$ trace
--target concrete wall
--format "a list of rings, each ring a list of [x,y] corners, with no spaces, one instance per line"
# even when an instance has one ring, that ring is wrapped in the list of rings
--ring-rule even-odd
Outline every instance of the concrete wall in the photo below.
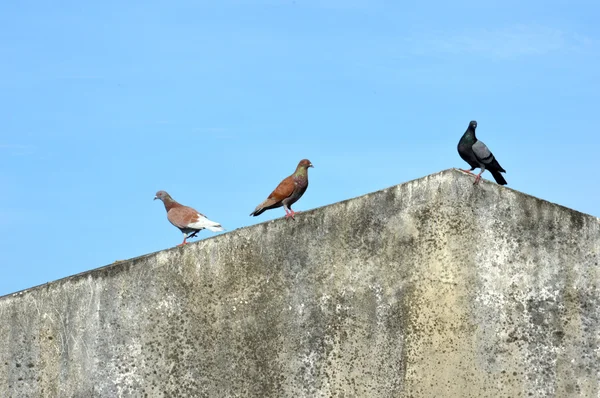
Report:
[[[600,393],[600,220],[488,182],[474,188],[472,178],[453,169],[299,215],[296,221],[280,219],[109,266],[0,298],[0,397],[495,397],[597,397]]]

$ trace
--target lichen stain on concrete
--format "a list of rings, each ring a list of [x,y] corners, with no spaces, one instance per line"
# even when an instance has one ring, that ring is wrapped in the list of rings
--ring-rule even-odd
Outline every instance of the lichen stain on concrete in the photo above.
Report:
[[[125,261],[0,299],[0,397],[103,397],[503,397],[598,396],[600,367],[600,306],[600,220],[487,182],[473,188],[472,178],[453,169],[367,195],[299,214],[295,221],[280,219],[229,232],[211,239]]]

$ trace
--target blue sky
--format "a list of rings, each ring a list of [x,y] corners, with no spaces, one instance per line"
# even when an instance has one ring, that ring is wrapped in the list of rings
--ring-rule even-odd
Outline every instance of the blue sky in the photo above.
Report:
[[[597,152],[600,147],[600,28],[597,23],[600,7],[597,1],[469,1],[397,2],[374,0],[264,0],[84,2],[4,1],[0,6],[0,179],[4,193],[0,197],[0,295],[179,244],[181,233],[167,222],[163,204],[152,200],[156,191],[167,190],[178,202],[194,207],[229,230],[283,216],[283,209],[271,210],[256,218],[247,216],[304,157],[313,161],[308,191],[293,208],[305,211],[454,167],[467,167],[456,152],[456,144],[472,118],[478,120],[478,137],[488,145],[507,172],[509,187],[600,217]],[[201,238],[214,235],[203,230]]]

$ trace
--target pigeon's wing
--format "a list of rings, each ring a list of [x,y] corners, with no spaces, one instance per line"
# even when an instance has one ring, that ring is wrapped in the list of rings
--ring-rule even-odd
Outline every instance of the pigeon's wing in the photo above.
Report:
[[[197,228],[191,225],[201,222],[204,218],[204,220],[208,220],[206,217],[192,208],[185,206],[179,206],[173,208],[168,211],[167,216],[168,220],[175,226],[179,228]]]
[[[494,157],[490,150],[488,148],[482,141],[478,140],[473,144],[472,149],[477,159],[481,162],[485,164],[487,164],[493,161]]]
[[[252,214],[257,215],[264,211],[263,209],[267,209],[277,205],[281,206],[281,201],[289,197],[293,194],[295,187],[293,176],[289,176],[282,181],[269,196],[267,199],[257,206],[255,210]]]
[[[292,195],[296,187],[293,178],[293,176],[289,176],[282,181],[269,196],[265,202],[263,202],[264,207],[266,207],[276,203],[280,202],[284,199]]]
[[[197,230],[208,229],[214,232],[223,231],[223,227],[218,223],[210,220],[201,213],[190,207],[184,206],[180,206],[170,209],[167,215],[170,222],[175,226],[181,229],[192,229]]]
[[[275,189],[269,196],[269,198],[277,199],[281,200],[291,195],[295,188],[295,185],[293,175],[287,177],[283,180],[280,183]]]

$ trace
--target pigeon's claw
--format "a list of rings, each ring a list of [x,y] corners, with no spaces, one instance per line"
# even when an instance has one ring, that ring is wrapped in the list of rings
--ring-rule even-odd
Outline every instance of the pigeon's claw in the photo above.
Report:
[[[290,217],[295,220],[295,217],[294,217],[296,213],[300,213],[298,212],[294,212],[294,210],[290,209],[288,213],[287,209],[286,208],[286,216],[285,216],[286,218]]]

